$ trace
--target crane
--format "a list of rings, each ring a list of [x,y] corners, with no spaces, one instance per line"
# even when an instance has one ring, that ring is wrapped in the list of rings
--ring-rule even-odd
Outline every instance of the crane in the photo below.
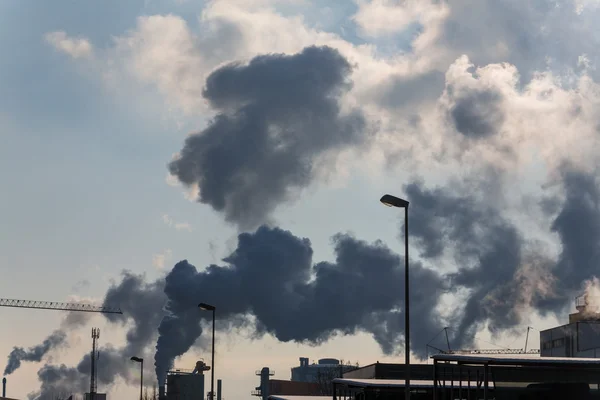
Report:
[[[0,307],[11,307],[22,308],[39,309],[63,311],[86,312],[92,312],[108,314],[123,314],[119,307],[101,306],[97,306],[89,304],[77,303],[54,302],[31,300],[5,299],[0,298]]]

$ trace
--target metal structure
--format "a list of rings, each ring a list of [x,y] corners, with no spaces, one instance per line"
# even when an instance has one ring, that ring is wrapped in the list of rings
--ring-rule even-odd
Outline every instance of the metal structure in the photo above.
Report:
[[[404,334],[405,340],[405,367],[405,400],[410,400],[411,391],[410,386],[410,319],[409,272],[409,240],[408,213],[409,201],[387,194],[381,197],[380,202],[389,207],[404,208],[404,236],[405,252],[404,256],[405,266],[404,296],[405,306],[404,314],[405,330]]]
[[[214,390],[215,365],[215,319],[216,307],[212,305],[205,303],[200,303],[198,306],[200,310],[207,311],[212,311],[212,347],[211,370],[211,382],[209,400],[214,400],[215,393]]]
[[[92,340],[91,365],[90,390],[90,396],[91,400],[95,400],[95,396],[97,389],[97,372],[96,363],[99,357],[99,353],[97,350],[97,340],[99,339],[100,333],[99,328],[92,328],[92,335],[91,333]]]
[[[0,307],[13,307],[18,308],[41,309],[63,311],[88,312],[92,312],[110,314],[122,314],[121,308],[106,306],[97,306],[89,304],[75,303],[55,302],[31,300],[7,299],[0,299]]]
[[[482,354],[497,355],[522,354],[526,354],[531,355],[540,354],[540,349],[532,349],[528,350],[522,349],[460,349],[462,350],[457,350],[441,351],[441,354],[471,355]]]

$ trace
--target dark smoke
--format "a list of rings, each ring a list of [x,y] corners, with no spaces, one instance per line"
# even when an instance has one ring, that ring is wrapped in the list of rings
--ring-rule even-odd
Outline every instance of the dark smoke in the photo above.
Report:
[[[386,326],[401,326],[401,315],[388,312],[395,308],[402,309],[403,297],[403,260],[379,242],[370,244],[340,233],[334,237],[336,261],[313,264],[312,258],[313,252],[309,240],[296,237],[287,231],[262,226],[254,233],[239,234],[237,249],[225,259],[226,266],[211,265],[202,273],[186,261],[177,263],[166,279],[165,291],[169,299],[167,309],[171,314],[161,322],[155,360],[157,376],[161,382],[174,359],[188,351],[201,333],[199,323],[202,316],[209,318],[198,311],[197,305],[201,300],[217,305],[218,321],[251,314],[256,317],[256,335],[270,333],[283,342],[292,341],[319,344],[337,333],[350,334],[360,331],[371,332],[386,351],[395,350],[399,331],[390,329],[386,333]],[[418,312],[422,334],[414,336],[419,344],[417,351],[423,352],[427,337],[433,337],[441,323],[431,306],[445,285],[438,275],[424,268],[416,261],[411,265],[413,285],[428,290],[428,296],[413,295],[413,306]]]
[[[468,290],[461,315],[448,322],[456,326],[453,346],[464,347],[472,345],[473,336],[485,323],[493,334],[516,328],[523,323],[523,309],[537,305],[543,292],[537,288],[547,283],[543,274],[536,274],[535,268],[544,268],[549,272],[549,260],[531,250],[518,230],[496,210],[474,196],[445,188],[425,189],[420,182],[405,186],[405,192],[411,201],[410,218],[411,235],[415,240],[423,258],[437,263],[449,255],[459,270],[447,275],[454,291]]]
[[[87,353],[76,367],[68,367],[63,364],[56,366],[45,364],[38,372],[38,378],[42,383],[39,391],[28,395],[30,400],[53,400],[57,394],[64,395],[65,398],[72,394],[76,394],[85,392],[89,392],[91,364],[91,354]],[[101,392],[105,387],[111,385],[119,378],[128,383],[136,382],[132,376],[132,369],[128,361],[130,357],[125,357],[124,349],[116,349],[109,346],[101,349],[97,364],[98,376],[97,384]]]
[[[223,213],[226,219],[242,228],[254,228],[265,221],[276,207],[310,184],[315,173],[314,163],[330,151],[361,142],[365,135],[365,121],[361,113],[354,111],[349,115],[341,115],[339,97],[351,87],[348,77],[351,71],[351,65],[338,51],[328,47],[308,47],[296,55],[265,55],[256,57],[247,64],[234,63],[218,69],[208,77],[203,95],[218,113],[205,130],[187,138],[178,158],[169,164],[170,173],[186,185],[199,185],[199,202],[208,204],[215,210]]]
[[[51,350],[65,343],[66,335],[63,331],[57,330],[47,337],[41,344],[31,347],[27,350],[21,347],[14,347],[8,357],[8,361],[4,371],[4,375],[10,375],[20,367],[22,361],[37,362],[42,360],[43,356],[47,354]]]
[[[112,322],[129,326],[126,336],[126,345],[124,352],[130,356],[143,354],[145,347],[156,338],[156,331],[164,314],[162,310],[166,302],[166,297],[163,292],[164,288],[164,281],[160,280],[147,284],[143,275],[137,275],[125,270],[120,284],[113,284],[106,293],[103,304],[118,304],[124,314],[105,314],[106,318]]]
[[[282,229],[263,226],[254,232],[239,234],[237,249],[223,260],[223,266],[211,265],[201,272],[185,260],[176,264],[163,281],[146,284],[143,277],[126,273],[121,283],[115,285],[107,292],[106,303],[118,300],[129,319],[128,346],[114,351],[114,359],[123,365],[131,355],[128,349],[143,349],[158,336],[154,369],[161,382],[176,358],[189,350],[202,334],[201,319],[210,320],[210,313],[197,310],[199,301],[217,305],[217,329],[228,329],[234,323],[253,328],[256,336],[271,334],[280,340],[319,344],[338,334],[352,334],[359,331],[371,333],[386,353],[398,352],[403,346],[403,259],[379,242],[367,243],[345,234],[334,235],[335,261],[314,263],[311,242]],[[451,345],[456,348],[473,346],[473,333],[485,325],[495,334],[524,326],[529,308],[560,312],[584,280],[595,274],[594,260],[600,241],[600,205],[600,194],[595,179],[583,173],[570,171],[563,174],[567,198],[554,221],[553,228],[563,240],[563,252],[558,260],[550,260],[524,238],[522,233],[496,208],[482,200],[481,189],[466,190],[459,185],[427,189],[420,181],[406,185],[403,190],[411,204],[409,213],[412,243],[421,251],[411,259],[411,308],[413,312],[412,347],[417,356],[424,358],[427,344],[443,326],[455,327]],[[50,388],[73,379],[79,367],[73,369],[47,366],[39,373],[44,386]],[[439,310],[442,293],[454,293],[463,297],[461,308],[448,316]],[[109,363],[105,381],[107,385],[118,377],[128,380],[130,369],[122,369]],[[453,260],[454,269],[445,269],[442,261]],[[579,229],[585,232],[580,238],[573,232]],[[165,315],[159,311],[166,300]],[[138,332],[143,327],[151,333]]]
[[[562,180],[565,196],[562,205],[554,219],[551,227],[552,231],[558,234],[562,244],[562,250],[556,266],[552,271],[555,277],[557,295],[540,303],[539,308],[540,312],[552,312],[565,306],[560,300],[581,293],[583,281],[599,275],[598,261],[600,257],[600,191],[596,177],[590,174],[565,166],[562,171]]]

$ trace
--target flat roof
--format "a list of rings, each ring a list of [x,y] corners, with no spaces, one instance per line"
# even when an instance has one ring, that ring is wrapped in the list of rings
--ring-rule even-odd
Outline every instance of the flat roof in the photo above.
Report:
[[[269,394],[268,399],[275,400],[331,400],[331,396],[309,396],[287,395],[270,395]]]
[[[466,355],[444,354],[440,354],[430,357],[437,361],[443,361],[463,363],[498,365],[533,366],[576,366],[592,368],[600,368],[600,359],[586,358],[543,357],[495,357],[479,355]]]
[[[404,387],[405,383],[405,379],[363,379],[341,378],[335,378],[332,382],[339,384],[343,384],[347,386],[360,387],[364,388],[368,387],[387,388],[395,388]],[[433,387],[433,381],[427,380],[411,380],[410,383],[411,387]]]

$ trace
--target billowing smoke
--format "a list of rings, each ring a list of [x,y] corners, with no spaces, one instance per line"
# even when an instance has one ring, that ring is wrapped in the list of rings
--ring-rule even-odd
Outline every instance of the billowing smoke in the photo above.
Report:
[[[532,259],[538,263],[547,261],[538,253],[531,254],[526,242],[514,225],[500,215],[498,211],[472,195],[467,195],[448,188],[427,189],[417,182],[405,186],[405,192],[411,201],[410,219],[411,233],[421,251],[421,257],[432,262],[442,262],[443,258],[450,256],[458,270],[447,275],[455,292],[466,290],[469,294],[465,301],[462,315],[449,323],[456,325],[454,346],[462,347],[471,343],[474,334],[486,323],[493,334],[522,325],[523,311],[536,302],[541,292],[529,286],[547,284],[543,277],[533,275]],[[533,293],[533,297],[523,297],[523,293]],[[523,273],[524,268],[529,268],[528,273]]]
[[[22,361],[39,362],[51,350],[65,343],[66,335],[63,331],[57,330],[47,337],[41,344],[25,349],[21,347],[14,347],[8,357],[8,361],[4,371],[4,375],[10,375],[20,367]]]
[[[350,88],[348,77],[351,71],[351,65],[338,51],[328,47],[308,47],[296,55],[265,55],[256,57],[247,64],[234,63],[222,67],[209,75],[203,95],[218,114],[203,131],[188,137],[178,157],[169,164],[170,173],[185,185],[198,188],[198,200],[223,213],[226,219],[242,228],[254,228],[267,220],[274,209],[312,181],[315,174],[315,164],[331,151],[361,142],[365,135],[365,120],[358,110],[343,115],[339,102],[340,96]]]
[[[89,392],[91,364],[91,354],[87,353],[76,367],[69,367],[63,364],[57,366],[46,364],[38,371],[38,378],[42,383],[39,391],[29,394],[28,396],[30,400],[51,400],[57,398],[57,394],[67,398],[70,394],[77,393]],[[97,382],[100,388],[113,384],[118,377],[128,383],[133,383],[134,381],[128,358],[124,358],[124,349],[116,349],[109,346],[100,349],[100,355],[97,364],[98,378]]]
[[[356,239],[349,235],[339,234],[334,237],[336,261],[313,263],[310,240],[297,237],[287,231],[263,226],[253,233],[240,233],[237,249],[224,260],[225,266],[210,265],[205,271],[199,271],[185,260],[177,263],[166,279],[165,292],[169,298],[167,308],[170,314],[160,324],[155,361],[158,379],[161,383],[174,359],[189,350],[201,333],[199,322],[202,315],[196,305],[202,301],[217,305],[217,320],[227,320],[234,316],[254,315],[257,334],[270,333],[281,341],[292,341],[319,344],[337,333],[352,334],[358,331],[372,332],[383,348],[390,352],[396,349],[398,332],[395,328],[401,326],[402,315],[391,310],[403,308],[403,286],[402,259],[379,242],[371,244]],[[419,351],[425,348],[425,338],[433,336],[440,323],[429,306],[438,296],[444,285],[439,276],[415,262],[411,265],[413,285],[428,290],[428,296],[414,296],[413,307],[423,312],[419,314],[420,326],[424,331],[416,335]],[[277,291],[276,298],[264,294]]]
[[[110,322],[128,327],[126,338],[126,345],[120,348],[104,346],[99,349],[100,356],[97,363],[98,379],[98,384],[109,386],[119,379],[131,383],[137,379],[137,375],[131,376],[132,368],[128,358],[135,356],[145,357],[145,351],[156,338],[156,332],[164,313],[162,311],[166,298],[163,292],[164,280],[160,279],[149,283],[145,281],[144,275],[138,275],[125,271],[120,282],[112,284],[105,296],[103,303],[109,305],[118,305],[124,314],[108,314],[104,315]],[[38,373],[38,378],[42,383],[40,391],[31,394],[30,399],[53,399],[57,393],[64,394],[78,393],[89,390],[89,377],[91,365],[91,355],[87,352],[76,367],[45,365]],[[75,317],[82,314],[70,313],[64,324],[76,326],[82,321]],[[149,362],[144,365],[149,366]]]
[[[219,264],[199,270],[185,260],[177,263],[164,279],[147,284],[141,276],[125,273],[122,281],[109,289],[105,301],[122,305],[125,317],[109,316],[115,323],[128,323],[127,346],[113,351],[115,363],[127,364],[128,357],[156,342],[155,371],[161,384],[176,358],[187,352],[202,336],[201,319],[210,320],[211,314],[197,309],[198,302],[206,302],[217,306],[217,329],[228,329],[233,322],[254,329],[255,335],[271,334],[281,341],[320,344],[336,334],[371,333],[386,354],[398,352],[403,348],[403,259],[379,242],[367,243],[346,234],[335,235],[333,239],[335,258],[334,262],[315,262],[310,241],[278,228],[261,226],[255,232],[239,234],[237,248]],[[523,326],[530,311],[559,312],[581,288],[581,283],[595,274],[593,258],[600,239],[591,235],[577,241],[561,234],[563,252],[558,260],[552,260],[527,240],[511,221],[482,199],[478,190],[466,190],[460,186],[428,188],[418,181],[405,186],[403,191],[411,202],[409,213],[412,243],[419,251],[411,259],[411,287],[419,289],[411,292],[413,347],[416,356],[424,357],[427,344],[443,326],[455,326],[452,347],[468,347],[473,345],[473,334],[486,325],[494,335]],[[600,222],[599,192],[593,178],[581,173],[569,172],[564,175],[566,199],[554,220],[553,229],[564,232]],[[55,382],[68,382],[78,369],[46,366],[40,374],[44,387],[52,388]],[[131,379],[129,369],[101,363],[100,369],[109,371],[105,377],[107,384],[118,378]],[[456,295],[461,299],[460,312],[444,313],[440,298],[446,293]],[[277,299],[263,295],[277,290]]]

